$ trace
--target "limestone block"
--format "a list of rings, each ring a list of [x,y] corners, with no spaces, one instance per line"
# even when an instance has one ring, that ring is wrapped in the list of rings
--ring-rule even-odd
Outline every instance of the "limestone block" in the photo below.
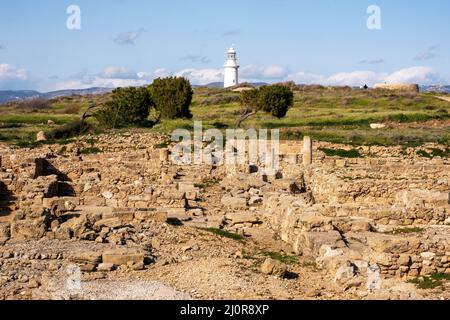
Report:
[[[34,240],[41,239],[45,234],[46,228],[45,221],[45,217],[35,219],[30,219],[15,221],[11,224],[11,238],[15,240]]]
[[[144,253],[136,250],[126,249],[116,249],[112,250],[108,250],[103,253],[102,258],[102,263],[108,263],[116,265],[126,265],[130,262],[134,264],[144,263]]]
[[[259,218],[252,213],[250,212],[238,212],[234,213],[227,213],[226,215],[226,219],[229,223],[231,226],[239,224],[246,224],[244,223],[256,224],[260,222]]]
[[[273,275],[278,277],[283,278],[286,276],[287,270],[287,266],[281,262],[270,258],[269,258],[265,260],[260,269],[262,273],[269,275]]]
[[[245,198],[241,198],[229,196],[223,196],[221,200],[222,205],[228,208],[235,209],[245,209],[247,206],[247,199]]]

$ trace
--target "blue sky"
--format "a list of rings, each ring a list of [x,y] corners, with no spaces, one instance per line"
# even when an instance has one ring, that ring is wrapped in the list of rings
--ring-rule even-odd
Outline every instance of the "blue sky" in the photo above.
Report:
[[[44,91],[95,86],[121,86],[146,84],[157,76],[178,75],[189,77],[194,84],[203,84],[221,80],[226,49],[235,43],[241,68],[240,75],[242,80],[271,82],[291,80],[301,83],[316,83],[346,85],[373,84],[377,82],[418,82],[422,84],[450,83],[450,1],[444,0],[382,0],[324,0],[312,1],[290,0],[126,0],[39,0],[0,0],[0,90],[13,89],[35,89]],[[70,30],[66,27],[67,7],[72,4],[81,7],[81,30]],[[369,5],[377,5],[381,10],[381,30],[368,30],[366,23],[369,16],[366,11]]]

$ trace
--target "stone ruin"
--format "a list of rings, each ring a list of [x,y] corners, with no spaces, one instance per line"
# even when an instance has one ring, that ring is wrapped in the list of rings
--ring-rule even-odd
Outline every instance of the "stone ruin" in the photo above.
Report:
[[[62,157],[55,148],[29,150],[4,148],[0,150],[1,160],[0,184],[1,196],[0,229],[0,246],[10,241],[59,240],[64,241],[75,240],[114,245],[110,250],[96,254],[81,252],[69,256],[85,270],[109,270],[118,265],[127,265],[138,270],[156,259],[144,250],[122,250],[116,246],[152,244],[152,239],[142,235],[142,231],[164,223],[205,228],[221,228],[247,236],[257,235],[259,230],[268,230],[289,245],[296,254],[312,260],[320,267],[335,276],[335,281],[349,286],[372,281],[374,274],[380,278],[394,277],[406,279],[436,273],[450,273],[450,244],[449,159],[426,159],[402,154],[400,148],[362,147],[364,158],[348,159],[327,156],[317,148],[328,144],[321,143],[314,146],[308,137],[303,142],[283,142],[280,147],[281,158],[279,171],[270,175],[259,165],[231,167],[206,165],[176,166],[169,163],[169,150],[153,148],[165,137],[149,137],[146,133],[120,136],[99,136],[96,146],[104,152],[80,156],[80,145],[68,145]]]

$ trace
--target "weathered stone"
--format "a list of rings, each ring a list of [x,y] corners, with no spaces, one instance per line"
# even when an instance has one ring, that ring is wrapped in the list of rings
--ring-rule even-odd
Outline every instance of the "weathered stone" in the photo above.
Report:
[[[337,269],[334,281],[343,284],[349,281],[353,278],[355,277],[356,273],[355,268],[354,266],[350,264],[350,265],[343,266]]]
[[[154,221],[158,223],[162,223],[166,222],[168,217],[168,213],[167,212],[155,211],[136,211],[134,215],[135,219],[142,221]]]
[[[329,231],[327,232],[303,232],[298,235],[295,240],[293,238],[293,248],[296,253],[314,257],[318,256],[320,248],[324,245],[329,245],[334,248],[345,247],[345,243],[342,241],[342,237],[340,233],[336,231]]]
[[[144,253],[134,250],[118,249],[113,250],[109,250],[104,252],[102,256],[103,260],[103,263],[108,263],[118,265],[127,265],[127,263],[131,262],[136,264],[140,263],[144,261]]]
[[[389,267],[392,266],[393,262],[393,259],[391,255],[387,253],[377,253],[379,252],[375,253],[372,256],[373,261],[378,264],[385,267]]]
[[[250,206],[262,203],[263,202],[263,198],[259,196],[253,196],[249,199],[248,203]]]
[[[36,135],[36,142],[40,142],[47,141],[47,139],[46,135],[44,131],[39,131]]]
[[[36,219],[31,220],[31,219],[15,221],[11,224],[11,238],[17,240],[30,240],[35,239],[33,240],[41,239],[45,234],[46,230],[45,217],[40,218]]]
[[[311,165],[313,160],[312,157],[313,150],[312,141],[311,137],[307,136],[305,136],[303,140],[303,147],[302,151],[303,159],[303,165],[307,166]]]
[[[86,263],[97,264],[101,262],[102,262],[102,254],[101,252],[89,251],[84,251],[86,252],[81,252],[72,254],[69,258],[70,262],[81,263]]]
[[[420,253],[420,256],[425,260],[433,260],[436,255],[435,253],[431,252],[424,252]]]
[[[102,193],[102,195],[105,199],[109,199],[108,200],[113,198],[114,195],[113,194],[111,191],[106,191]]]
[[[385,124],[373,123],[371,124],[370,125],[371,129],[382,129],[386,128],[386,125]]]
[[[260,222],[259,218],[252,213],[250,212],[238,212],[234,213],[227,213],[226,218],[231,226],[239,224],[246,224],[244,223],[256,224]]]
[[[8,239],[11,235],[11,227],[9,223],[0,222],[0,238],[6,238]]]
[[[83,200],[84,205],[91,206],[104,206],[106,203],[105,198],[101,197],[93,196],[85,196]]]
[[[410,266],[412,262],[411,260],[411,256],[406,254],[402,254],[397,261],[398,265],[401,266]]]
[[[106,272],[113,271],[116,267],[116,265],[111,263],[100,263],[97,267],[97,271],[101,271]]]
[[[247,200],[244,198],[232,197],[228,196],[224,196],[221,200],[222,205],[228,208],[235,209],[245,209],[247,206]]]
[[[267,258],[262,265],[260,269],[262,273],[269,275],[273,275],[278,277],[283,278],[286,276],[287,270],[287,266],[279,261],[269,258]]]
[[[62,240],[69,240],[72,238],[73,234],[72,230],[70,228],[64,227],[58,227],[53,231],[54,233],[55,239]]]

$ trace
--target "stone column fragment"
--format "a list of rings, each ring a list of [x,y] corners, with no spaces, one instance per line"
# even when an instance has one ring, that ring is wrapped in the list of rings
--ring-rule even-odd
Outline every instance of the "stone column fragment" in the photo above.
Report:
[[[303,157],[303,165],[308,166],[312,164],[312,154],[313,152],[312,141],[311,137],[307,136],[305,136],[303,140],[303,147],[302,151]]]

